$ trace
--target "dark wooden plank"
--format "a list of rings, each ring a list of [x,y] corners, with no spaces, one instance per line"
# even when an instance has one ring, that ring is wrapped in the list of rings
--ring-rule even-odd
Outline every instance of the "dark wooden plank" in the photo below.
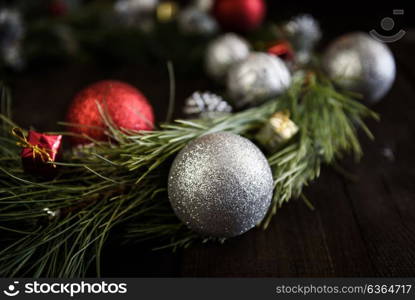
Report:
[[[344,188],[338,175],[329,170],[325,170],[320,180],[313,186],[307,190],[307,195],[313,200],[317,210],[312,211],[300,201],[294,201],[285,205],[277,214],[267,231],[255,230],[241,237],[228,241],[222,246],[202,246],[184,251],[181,276],[254,276],[258,277],[271,276],[369,276],[374,274],[371,262],[354,217],[349,200],[344,193]]]
[[[414,62],[405,55],[400,57],[400,52],[396,52],[399,72],[394,86],[390,94],[380,103],[375,108],[382,114],[382,122],[369,125],[377,138],[374,143],[364,140],[365,157],[360,165],[354,167],[353,171],[358,177],[358,184],[346,183],[346,191],[351,203],[371,260],[377,272],[373,275],[386,276],[415,276],[415,270],[415,186],[413,181],[415,166],[414,154],[415,150],[414,136],[415,130],[415,104],[413,100],[415,93],[412,76],[400,70],[414,70]]]

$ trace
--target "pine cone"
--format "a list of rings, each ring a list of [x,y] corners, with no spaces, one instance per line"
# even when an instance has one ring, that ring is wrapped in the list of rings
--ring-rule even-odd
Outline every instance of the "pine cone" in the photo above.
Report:
[[[224,100],[219,96],[209,92],[205,92],[203,93],[199,92],[195,92],[185,101],[185,105],[183,111],[185,115],[189,118],[214,118],[226,115],[232,112],[232,107]]]

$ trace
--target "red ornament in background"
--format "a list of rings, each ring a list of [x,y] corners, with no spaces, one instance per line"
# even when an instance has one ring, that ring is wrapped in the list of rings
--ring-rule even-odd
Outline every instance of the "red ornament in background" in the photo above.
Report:
[[[71,126],[69,130],[74,133],[88,136],[95,140],[107,140],[108,138],[105,133],[106,126],[98,107],[100,106],[103,112],[107,114],[112,123],[122,130],[123,129],[138,131],[143,130],[152,130],[154,126],[154,120],[153,109],[143,94],[131,85],[119,81],[108,80],[95,83],[87,87],[77,94],[70,107],[67,116],[67,122],[84,126],[76,127]],[[85,144],[90,140],[78,137],[74,137],[72,140],[74,144]]]
[[[54,16],[58,17],[66,15],[68,11],[68,7],[66,3],[62,0],[52,0],[49,4],[48,8],[50,13]]]
[[[270,54],[277,56],[282,59],[286,61],[292,61],[294,57],[294,52],[289,42],[285,41],[280,41],[269,45],[267,52]]]
[[[240,32],[244,32],[252,30],[260,26],[264,18],[266,10],[266,5],[264,0],[216,0],[213,7],[213,14],[223,29],[226,30]]]
[[[21,154],[22,162],[24,170],[29,173],[46,177],[53,178],[57,169],[55,164],[61,145],[62,139],[62,135],[51,135],[37,132],[32,130],[28,131],[27,138],[20,128],[14,128],[12,132],[20,141],[16,143],[23,148]]]

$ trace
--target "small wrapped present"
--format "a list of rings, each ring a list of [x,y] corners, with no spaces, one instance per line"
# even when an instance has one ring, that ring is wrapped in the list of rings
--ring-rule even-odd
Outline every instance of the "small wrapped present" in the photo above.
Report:
[[[272,115],[271,117],[264,126],[255,137],[269,152],[274,152],[280,148],[284,144],[288,141],[297,133],[299,129],[297,125],[290,119],[288,111],[281,111]]]
[[[23,167],[26,172],[36,175],[40,175],[48,178],[53,177],[56,173],[57,168],[55,163],[62,143],[62,135],[51,135],[37,132],[32,130],[28,131],[27,137],[25,136],[23,131],[18,128],[14,128],[12,132],[19,140],[18,145],[23,147],[21,154]]]

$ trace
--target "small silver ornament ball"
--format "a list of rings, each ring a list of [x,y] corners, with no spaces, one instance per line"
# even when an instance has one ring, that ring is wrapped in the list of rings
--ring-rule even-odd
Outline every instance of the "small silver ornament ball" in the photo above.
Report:
[[[284,92],[289,86],[291,82],[291,74],[284,62],[279,57],[264,53],[255,52],[250,54],[247,58],[232,67],[228,74],[227,83],[227,88],[229,96],[233,100],[236,107],[242,107],[256,105],[271,97],[277,96]]]
[[[174,161],[169,174],[168,191],[170,202],[178,218],[191,229],[205,236],[224,237],[230,237],[242,234],[249,230],[262,221],[270,205],[273,189],[273,180],[270,167],[264,155],[252,142],[238,135],[224,132],[203,135],[189,143],[178,155]]]
[[[373,103],[381,99],[390,90],[395,78],[396,68],[394,58],[388,47],[384,44],[374,39],[367,34],[362,32],[357,32],[344,35],[330,44],[324,54],[322,62],[325,70],[330,78],[339,86],[345,89],[362,94],[366,101]]]
[[[208,75],[215,79],[219,80],[224,79],[227,73],[231,66],[240,61],[244,59],[249,55],[250,51],[250,46],[247,41],[233,33],[227,33],[211,41],[207,48],[205,56],[205,67]]]

